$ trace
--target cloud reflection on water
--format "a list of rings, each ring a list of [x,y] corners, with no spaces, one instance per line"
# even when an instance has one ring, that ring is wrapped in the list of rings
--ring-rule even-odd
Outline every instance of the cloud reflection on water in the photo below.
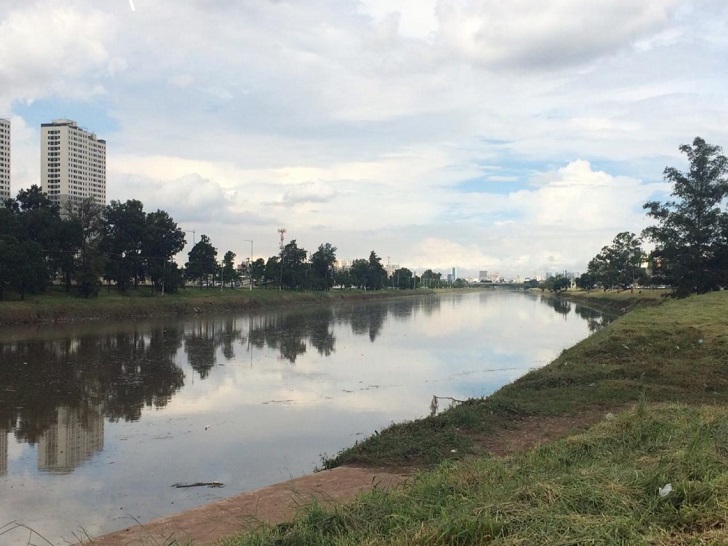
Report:
[[[93,534],[129,525],[128,514],[144,520],[192,507],[208,500],[310,472],[323,452],[333,453],[388,423],[427,415],[432,395],[460,398],[486,395],[532,368],[544,364],[600,323],[601,317],[579,307],[554,311],[554,302],[518,293],[487,293],[418,298],[241,315],[153,321],[122,325],[72,325],[23,333],[6,331],[0,346],[0,380],[4,390],[0,402],[0,429],[12,432],[7,449],[7,476],[0,478],[0,486],[13,489],[13,496],[0,495],[0,514],[49,530],[43,535],[61,536],[78,523]],[[61,414],[75,416],[75,439],[91,438],[93,415],[102,416],[105,427],[101,442],[84,444],[96,448],[74,459],[65,476],[36,473],[42,439],[59,428]],[[225,491],[174,492],[168,485],[187,478],[224,481]]]

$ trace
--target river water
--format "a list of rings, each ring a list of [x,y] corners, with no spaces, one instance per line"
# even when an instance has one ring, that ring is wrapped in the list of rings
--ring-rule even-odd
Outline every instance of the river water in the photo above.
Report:
[[[118,323],[84,323],[0,331],[0,544],[67,544],[312,472],[325,454],[332,454],[392,423],[428,415],[433,395],[462,398],[486,396],[531,369],[545,364],[609,320],[589,308],[521,293],[495,290],[472,293],[401,298],[386,301],[347,303],[330,307]],[[225,488],[174,488],[173,483],[224,482]]]

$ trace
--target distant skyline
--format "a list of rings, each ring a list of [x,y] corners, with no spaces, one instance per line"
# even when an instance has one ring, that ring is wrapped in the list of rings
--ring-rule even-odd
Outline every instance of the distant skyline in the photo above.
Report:
[[[213,3],[196,0],[4,0],[0,6],[0,116],[12,121],[12,195],[40,181],[40,123],[69,118],[107,141],[107,199],[140,199],[148,212],[165,209],[187,234],[189,252],[193,235],[208,234],[221,256],[230,249],[245,261],[253,239],[256,258],[278,253],[278,227],[310,253],[326,241],[337,247],[339,260],[366,258],[373,249],[382,259],[419,272],[429,268],[446,273],[455,267],[461,277],[476,277],[481,269],[510,277],[585,270],[587,262],[620,231],[640,232],[648,223],[641,204],[669,196],[661,174],[666,166],[688,168],[677,147],[700,135],[709,143],[728,147],[728,108],[725,61],[728,56],[728,4],[721,0],[595,0],[577,3],[560,0],[365,0],[359,1],[221,0]]]

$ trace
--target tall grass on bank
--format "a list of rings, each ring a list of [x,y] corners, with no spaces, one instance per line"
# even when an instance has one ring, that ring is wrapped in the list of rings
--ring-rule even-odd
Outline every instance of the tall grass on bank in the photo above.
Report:
[[[272,545],[333,545],[366,544],[425,545],[458,544],[467,545],[584,544],[607,545],[636,544],[728,544],[728,409],[716,406],[657,405],[649,408],[643,404],[597,425],[586,432],[506,458],[485,457],[465,462],[445,462],[434,471],[421,474],[410,483],[393,491],[374,490],[350,504],[328,508],[317,505],[304,509],[294,521],[224,542],[225,546]]]

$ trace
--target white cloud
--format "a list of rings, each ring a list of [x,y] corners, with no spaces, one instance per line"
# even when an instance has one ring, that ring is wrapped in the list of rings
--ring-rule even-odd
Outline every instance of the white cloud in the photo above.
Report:
[[[411,38],[428,39],[436,32],[438,24],[435,12],[436,0],[362,0],[359,4],[364,12],[375,18],[381,29],[383,25],[389,27],[387,34],[400,34],[405,37]]]
[[[617,229],[621,226],[635,225],[635,221],[643,214],[635,214],[635,208],[646,201],[655,188],[637,180],[624,177],[615,177],[601,171],[593,171],[588,161],[576,160],[555,172],[547,173],[537,178],[539,187],[535,190],[524,190],[514,193],[511,198],[520,209],[524,217],[535,228],[560,226],[588,231],[593,230]]]
[[[326,203],[336,196],[337,192],[333,186],[327,183],[319,181],[307,182],[288,188],[282,198],[282,203],[286,205],[295,205],[305,203]]]
[[[40,180],[39,141],[38,132],[29,126],[22,117],[13,115],[10,119],[11,125],[11,181],[13,188],[26,188],[33,184],[38,184]]]
[[[640,231],[645,221],[640,205],[659,189],[664,165],[685,165],[677,146],[699,135],[716,144],[728,142],[728,102],[725,98],[726,8],[721,2],[601,0],[577,5],[566,0],[497,2],[486,0],[365,0],[353,3],[314,0],[305,3],[178,0],[137,1],[135,13],[124,3],[10,0],[0,7],[0,115],[13,116],[13,192],[38,180],[38,122],[73,111],[89,113],[81,122],[108,140],[109,197],[142,200],[146,210],[164,208],[185,228],[208,233],[218,247],[247,256],[247,245],[240,238],[255,239],[255,253],[266,258],[277,251],[277,228],[282,226],[308,250],[330,241],[345,259],[367,256],[370,250],[412,269],[458,266],[461,270],[498,269],[503,273],[542,274],[545,267],[579,268],[620,230]]]
[[[226,190],[218,184],[197,174],[189,174],[174,180],[158,181],[140,177],[116,177],[111,185],[109,199],[126,201],[125,196],[132,195],[143,203],[147,212],[159,209],[169,212],[177,222],[192,223],[232,223],[241,220],[235,213],[236,192]]]
[[[111,39],[109,16],[98,9],[78,10],[71,3],[47,2],[15,3],[9,8],[0,9],[0,90],[0,107],[7,107],[15,100],[31,101],[55,95],[60,97],[86,100],[107,92],[98,80],[124,68],[124,62],[111,56],[106,45]]]
[[[437,10],[443,41],[465,57],[489,66],[535,70],[542,70],[590,61],[607,54],[612,54],[632,45],[638,39],[652,35],[666,26],[677,3],[673,0],[645,3],[636,3],[630,0],[597,0],[587,3],[576,3],[565,0],[535,3],[529,0],[512,0],[506,3],[489,0],[475,0],[465,3],[458,0],[440,0]]]

